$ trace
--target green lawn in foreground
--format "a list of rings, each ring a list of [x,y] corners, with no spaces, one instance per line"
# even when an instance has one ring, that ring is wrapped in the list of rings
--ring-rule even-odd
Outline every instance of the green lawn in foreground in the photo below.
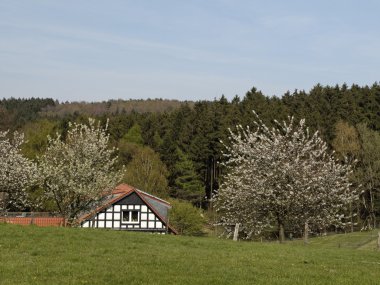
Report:
[[[376,251],[331,246],[331,242],[321,239],[314,240],[307,246],[295,242],[281,245],[274,243],[235,242],[213,238],[195,238],[179,236],[170,236],[90,229],[48,228],[27,227],[0,224],[0,284],[154,284],[332,284],[380,284],[380,253]],[[350,235],[342,235],[346,241]]]

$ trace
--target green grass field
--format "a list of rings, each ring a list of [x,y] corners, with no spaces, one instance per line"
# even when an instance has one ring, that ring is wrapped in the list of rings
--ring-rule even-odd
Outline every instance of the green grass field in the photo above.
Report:
[[[356,233],[348,235],[338,235],[314,239],[306,246],[297,241],[281,245],[276,243],[240,242],[210,238],[197,238],[178,236],[171,236],[89,229],[49,228],[39,228],[31,226],[16,226],[0,224],[0,284],[168,284],[350,284],[380,284],[380,252],[374,250],[375,246],[371,246],[377,235],[368,233]]]

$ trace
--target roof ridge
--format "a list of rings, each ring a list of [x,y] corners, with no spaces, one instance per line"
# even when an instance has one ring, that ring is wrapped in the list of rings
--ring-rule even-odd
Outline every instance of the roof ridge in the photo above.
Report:
[[[135,188],[135,190],[150,197],[160,201],[170,206],[171,204],[169,202],[158,197],[148,193],[139,189]]]

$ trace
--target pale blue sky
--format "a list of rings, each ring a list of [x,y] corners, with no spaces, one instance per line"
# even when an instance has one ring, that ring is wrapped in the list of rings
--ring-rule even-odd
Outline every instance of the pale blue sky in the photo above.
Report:
[[[380,1],[375,0],[263,1],[231,1],[227,0],[187,1],[100,1],[60,0],[32,1],[0,0],[0,97],[50,97],[64,101],[98,101],[111,99],[164,98],[187,100],[217,99],[223,94],[230,99],[237,94],[242,96],[254,85],[266,94],[280,96],[288,90],[301,89],[308,90],[317,83],[326,84],[355,83],[361,85],[371,84],[380,79]]]

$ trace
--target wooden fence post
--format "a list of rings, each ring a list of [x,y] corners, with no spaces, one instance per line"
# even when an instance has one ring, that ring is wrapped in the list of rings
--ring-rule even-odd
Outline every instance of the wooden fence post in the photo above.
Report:
[[[304,243],[305,245],[308,244],[309,229],[308,222],[305,222],[304,227]]]
[[[33,225],[34,223],[34,215],[32,211],[31,216],[31,220],[30,224]]]
[[[235,227],[234,232],[233,241],[237,241],[238,240],[238,236],[240,224],[238,223],[234,225],[236,226]]]

